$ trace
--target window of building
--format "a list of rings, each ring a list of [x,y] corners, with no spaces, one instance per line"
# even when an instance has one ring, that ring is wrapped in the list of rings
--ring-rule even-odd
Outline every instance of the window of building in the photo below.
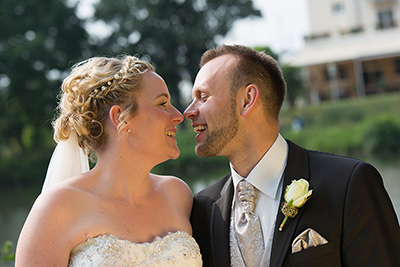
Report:
[[[343,66],[339,66],[338,69],[338,75],[340,80],[346,80],[348,77],[347,71],[345,67]]]
[[[390,28],[394,26],[393,15],[393,13],[391,9],[386,9],[388,10],[379,10],[377,16],[378,14],[378,23],[377,28],[379,29],[383,29]]]
[[[328,82],[331,80],[335,79],[342,80],[346,80],[348,77],[347,69],[343,66],[331,66],[327,65],[327,66],[324,70],[323,76],[325,81]]]
[[[328,82],[329,82],[330,78],[329,73],[327,68],[326,67],[323,71],[323,76],[325,81]]]
[[[343,2],[336,2],[332,3],[332,14],[335,15],[339,15],[344,13],[344,6]]]
[[[363,72],[364,83],[367,84],[377,84],[382,78],[382,72],[378,70],[377,71],[365,72]]]
[[[394,60],[394,69],[396,73],[400,73],[400,58],[398,58]]]

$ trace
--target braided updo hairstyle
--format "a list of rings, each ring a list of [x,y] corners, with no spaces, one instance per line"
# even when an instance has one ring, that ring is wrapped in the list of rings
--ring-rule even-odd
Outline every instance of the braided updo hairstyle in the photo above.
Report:
[[[120,117],[120,122],[118,129],[122,127],[124,122],[128,120],[134,115],[137,108],[136,97],[138,91],[140,91],[143,74],[149,71],[154,71],[154,67],[149,63],[132,56],[126,56],[119,58],[94,57],[77,64],[73,67],[69,76],[64,79],[61,89],[61,99],[58,106],[59,116],[53,123],[54,131],[54,138],[56,142],[68,140],[71,130],[75,130],[78,136],[78,144],[86,153],[98,151],[104,143],[106,139],[103,125],[107,118],[109,110],[114,105],[120,105],[124,110]]]

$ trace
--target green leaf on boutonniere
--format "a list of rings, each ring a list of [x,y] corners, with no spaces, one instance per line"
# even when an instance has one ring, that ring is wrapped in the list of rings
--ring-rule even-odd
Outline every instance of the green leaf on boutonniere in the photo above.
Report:
[[[279,228],[279,231],[282,231],[285,224],[288,218],[294,218],[298,212],[298,208],[302,207],[305,203],[311,196],[313,190],[309,190],[309,183],[304,178],[299,180],[293,180],[291,184],[286,187],[284,197],[285,201],[282,203],[281,210],[285,217]]]

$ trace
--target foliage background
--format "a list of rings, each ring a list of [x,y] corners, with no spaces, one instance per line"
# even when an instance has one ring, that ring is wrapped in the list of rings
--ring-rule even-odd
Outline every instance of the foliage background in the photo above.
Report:
[[[199,58],[206,49],[216,45],[216,40],[228,32],[234,21],[250,16],[261,16],[260,12],[253,7],[252,0],[99,0],[92,17],[81,19],[76,14],[76,0],[1,0],[0,16],[0,186],[40,184],[43,180],[48,162],[55,144],[52,138],[51,122],[54,116],[60,84],[72,65],[94,55],[115,56],[122,54],[134,54],[151,61],[167,83],[175,105],[183,112],[187,102],[180,89],[190,86],[198,69]],[[296,99],[304,95],[305,88],[300,79],[300,73],[298,69],[282,65],[288,88],[287,102],[281,116],[281,133],[287,138],[307,148],[363,158],[370,155],[388,157],[399,152],[399,95],[380,96],[363,99],[353,99],[332,103],[325,103],[318,106],[295,107]],[[174,174],[180,176],[189,183],[202,178],[211,180],[222,175],[230,169],[225,158],[198,158],[194,153],[194,135],[189,123],[185,122],[181,126],[177,137],[182,156],[177,160],[167,162],[155,167],[154,172]],[[86,31],[86,27],[95,23],[103,25],[105,33],[103,38],[91,35]],[[256,47],[257,50],[264,51],[279,60],[279,56],[267,47]],[[303,124],[301,131],[296,130],[293,126],[295,119]]]
[[[260,16],[261,12],[254,8],[252,0],[99,0],[95,7],[95,16],[83,19],[76,16],[77,0],[2,0],[0,6],[0,186],[12,186],[42,182],[48,162],[55,144],[52,140],[51,122],[54,116],[57,98],[62,79],[67,75],[72,65],[91,56],[118,56],[122,54],[131,54],[147,59],[154,64],[158,73],[166,80],[175,105],[181,110],[186,105],[179,89],[182,83],[190,84],[198,68],[198,62],[201,55],[206,49],[216,45],[215,39],[226,34],[236,20],[250,16]],[[102,37],[90,35],[86,30],[86,25],[102,25],[106,34]]]

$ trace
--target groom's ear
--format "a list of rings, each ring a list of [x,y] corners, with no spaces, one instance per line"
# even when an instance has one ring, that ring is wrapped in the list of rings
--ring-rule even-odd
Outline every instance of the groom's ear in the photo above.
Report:
[[[121,121],[120,117],[123,111],[121,107],[117,105],[114,105],[110,108],[109,113],[109,117],[112,124],[117,130],[118,128],[118,127],[121,122]]]
[[[240,111],[242,116],[248,116],[255,107],[259,97],[260,93],[260,91],[257,85],[253,84],[248,84],[244,89],[242,97],[241,106],[241,111]]]

